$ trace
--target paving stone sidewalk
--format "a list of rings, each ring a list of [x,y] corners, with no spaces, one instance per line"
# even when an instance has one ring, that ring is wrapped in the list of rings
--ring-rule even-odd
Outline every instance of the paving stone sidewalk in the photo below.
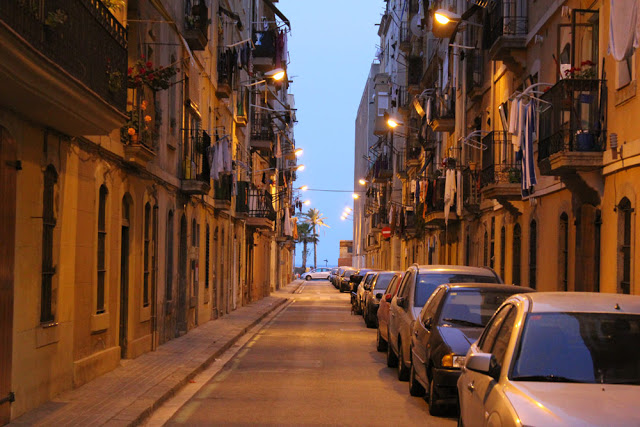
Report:
[[[30,425],[63,426],[126,426],[139,424],[164,402],[235,343],[238,339],[265,317],[287,301],[287,295],[294,293],[304,281],[296,280],[280,290],[261,300],[240,308],[221,318],[201,325],[184,335],[158,347],[156,351],[149,352],[133,360],[124,360],[118,368],[78,388],[64,393],[13,421],[10,426]]]

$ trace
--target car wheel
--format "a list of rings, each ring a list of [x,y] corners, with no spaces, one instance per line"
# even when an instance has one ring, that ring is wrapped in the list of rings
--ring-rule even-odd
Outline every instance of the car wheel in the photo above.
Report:
[[[368,303],[363,311],[363,315],[365,323],[368,328],[374,328],[376,327],[375,323],[370,314],[370,309]]]
[[[312,278],[309,274],[308,276],[307,274],[306,279],[308,281],[312,280]]]
[[[409,391],[411,396],[419,397],[423,397],[425,393],[424,387],[420,384],[416,378],[415,368],[413,362],[410,369],[409,380]]]
[[[409,370],[404,362],[404,357],[402,347],[403,349],[401,340],[398,340],[398,359],[397,370],[398,380],[403,381],[407,381],[409,378]]]
[[[437,387],[434,383],[433,375],[431,375],[431,380],[429,384],[429,393],[428,398],[429,414],[435,416],[439,415],[442,411],[442,406],[438,402],[438,392]]]
[[[381,336],[379,328],[377,331],[376,343],[376,347],[377,351],[382,352],[386,350],[388,344]]]
[[[391,343],[388,337],[387,339],[387,366],[391,368],[393,368],[397,366],[398,362],[398,358],[394,351],[393,351]]]

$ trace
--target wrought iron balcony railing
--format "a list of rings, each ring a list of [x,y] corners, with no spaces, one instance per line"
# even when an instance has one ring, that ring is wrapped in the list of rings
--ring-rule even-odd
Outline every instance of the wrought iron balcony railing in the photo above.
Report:
[[[205,0],[197,0],[197,3],[192,6],[191,13],[185,15],[184,26],[184,37],[187,43],[192,50],[203,50],[206,48],[208,41],[209,13]]]
[[[488,134],[483,138],[482,143],[487,147],[483,152],[481,178],[481,186],[484,187],[491,184],[512,184],[521,183],[521,163],[516,161],[514,150],[510,137],[505,132],[499,131],[495,131]]]
[[[210,167],[206,155],[206,150],[211,144],[211,139],[207,132],[200,129],[184,129],[184,147],[185,153],[182,180],[198,180],[204,182],[209,183],[210,179]]]
[[[223,47],[219,47],[218,50],[217,73],[218,89],[216,93],[225,97],[229,97],[233,85],[237,70],[237,61],[233,53],[230,49]]]
[[[599,152],[605,150],[606,136],[605,122],[606,112],[605,107],[601,104],[600,95],[606,88],[606,81],[593,79],[562,79],[540,97],[550,103],[550,107],[540,113],[540,133],[538,155],[538,161],[545,159],[551,155],[560,152],[585,151]]]
[[[237,184],[236,209],[236,212],[241,213],[249,213],[249,195],[250,183],[247,181],[238,181]]]
[[[490,48],[501,36],[526,36],[528,32],[527,4],[518,0],[499,0],[494,3],[493,8],[489,10],[487,18],[485,21],[485,48]]]
[[[220,175],[219,179],[214,181],[214,198],[217,200],[230,202],[232,197],[232,188],[233,182],[232,175]]]
[[[391,153],[387,154],[380,154],[371,167],[370,175],[372,176],[375,182],[381,182],[385,181],[389,179],[393,176],[393,169],[392,158]]]
[[[272,221],[276,221],[276,213],[273,206],[272,196],[268,191],[255,189],[249,189],[249,216],[251,217],[268,219]]]
[[[35,49],[54,62],[107,102],[122,112],[126,111],[127,32],[100,0],[0,0],[0,19],[17,33]]]
[[[274,132],[271,117],[266,113],[259,111],[254,111],[252,115],[251,130],[251,139],[264,141],[267,140],[271,141],[274,137]]]

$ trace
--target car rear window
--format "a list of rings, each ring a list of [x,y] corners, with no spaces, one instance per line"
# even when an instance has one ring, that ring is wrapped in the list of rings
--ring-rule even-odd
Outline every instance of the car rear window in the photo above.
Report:
[[[375,289],[379,291],[381,290],[386,291],[387,288],[389,284],[395,273],[381,273],[379,275],[375,285]]]
[[[456,327],[464,326],[477,327],[485,327],[493,315],[504,301],[513,294],[518,293],[518,289],[514,289],[513,293],[505,292],[499,292],[486,289],[488,290],[465,290],[449,292],[443,305],[440,317],[440,325],[446,324]]]
[[[419,307],[423,306],[438,286],[449,283],[499,283],[498,279],[494,276],[479,275],[475,274],[453,273],[420,273],[417,278],[414,299],[414,306]]]

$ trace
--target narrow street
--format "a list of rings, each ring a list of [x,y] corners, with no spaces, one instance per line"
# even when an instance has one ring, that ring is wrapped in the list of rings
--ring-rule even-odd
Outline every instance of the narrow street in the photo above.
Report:
[[[222,424],[298,425],[309,424],[340,425],[454,425],[456,420],[429,417],[427,403],[421,398],[410,397],[407,383],[397,381],[395,370],[386,367],[385,354],[375,351],[375,330],[366,328],[361,317],[350,314],[349,296],[338,292],[326,281],[311,281],[303,284],[298,293],[291,295],[291,303],[245,345],[232,360],[171,418],[167,425]]]

